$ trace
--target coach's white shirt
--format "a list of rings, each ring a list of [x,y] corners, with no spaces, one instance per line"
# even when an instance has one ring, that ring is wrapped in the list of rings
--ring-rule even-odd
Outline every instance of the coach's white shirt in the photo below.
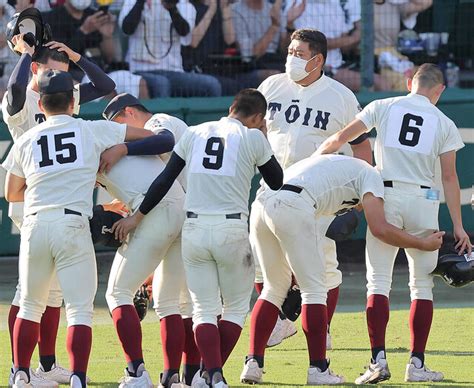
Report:
[[[285,170],[285,183],[302,187],[315,202],[317,214],[329,215],[350,209],[360,203],[364,195],[369,192],[380,198],[384,199],[384,186],[378,171],[366,162],[352,157],[340,155],[325,155],[308,158],[297,163]]]
[[[174,152],[186,162],[188,173],[185,209],[200,214],[224,214],[237,213],[248,214],[248,203],[251,180],[255,173],[257,166],[261,166],[269,161],[273,153],[267,140],[260,130],[246,127],[239,121],[232,118],[225,117],[218,121],[204,123],[200,125],[190,127],[182,137],[175,147]]]
[[[30,129],[46,120],[44,113],[40,109],[38,103],[40,99],[39,93],[35,91],[28,86],[26,90],[26,99],[23,107],[20,111],[13,115],[9,115],[7,108],[7,98],[8,90],[4,95],[2,103],[2,113],[4,122],[6,123],[13,139],[15,141],[27,131]],[[78,115],[80,108],[79,104],[80,98],[80,93],[78,87],[74,87],[74,110],[73,114]]]
[[[97,174],[97,181],[104,186],[110,195],[124,203],[133,211],[140,205],[144,197],[150,186],[157,176],[163,171],[166,166],[165,161],[157,155],[149,156],[132,156],[126,155],[120,161],[116,163],[108,173],[103,173]],[[183,123],[187,127],[185,123],[180,120],[164,114],[158,114],[149,119],[144,127],[156,134],[166,129],[172,131],[173,135],[181,137],[183,130],[182,125],[176,121]],[[178,201],[184,199],[184,192],[180,184],[175,181],[163,200],[166,201]],[[180,125],[171,125],[174,122]]]
[[[67,115],[57,115],[50,117],[44,122],[29,130],[15,142],[3,165],[6,170],[17,176],[26,178],[26,186],[24,212],[25,216],[33,214],[43,209],[64,208],[80,212],[84,215],[92,217],[93,193],[101,153],[106,149],[125,140],[126,125],[105,121],[88,121],[73,118]]]
[[[398,181],[432,187],[435,173],[435,163],[440,154],[461,149],[464,145],[456,125],[424,96],[413,93],[406,96],[377,100],[370,103],[356,116],[366,125],[368,133],[374,126],[377,131],[374,150],[376,165],[381,173],[383,180]]]
[[[283,73],[269,77],[257,88],[265,97],[268,103],[266,118],[267,126],[267,136],[275,155],[281,166],[285,169],[298,161],[308,157],[313,154],[326,138],[337,132],[352,121],[360,110],[360,106],[353,92],[340,83],[328,77],[323,74],[319,79],[309,86],[303,87],[290,80],[287,75]]]

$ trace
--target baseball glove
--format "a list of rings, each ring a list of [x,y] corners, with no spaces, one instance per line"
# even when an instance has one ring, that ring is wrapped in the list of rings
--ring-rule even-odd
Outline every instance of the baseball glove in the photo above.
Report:
[[[141,322],[144,319],[148,311],[149,297],[147,290],[147,286],[144,283],[136,292],[133,300],[134,306]]]
[[[301,304],[302,302],[300,290],[297,285],[293,285],[289,290],[286,298],[282,306],[282,311],[286,316],[289,320],[293,321],[293,322],[297,320],[301,312]]]
[[[121,242],[115,238],[115,235],[111,233],[111,229],[114,223],[123,218],[127,213],[123,211],[118,205],[106,204],[102,205],[97,205],[93,207],[93,216],[90,220],[90,227],[92,238],[94,244],[100,244],[117,249],[121,244]]]

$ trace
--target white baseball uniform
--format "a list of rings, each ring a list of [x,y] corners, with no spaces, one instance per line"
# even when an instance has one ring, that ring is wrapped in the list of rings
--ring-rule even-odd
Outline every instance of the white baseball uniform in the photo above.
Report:
[[[277,159],[284,169],[299,161],[312,155],[325,139],[343,128],[352,121],[360,110],[360,106],[354,94],[342,84],[324,75],[310,86],[303,87],[290,80],[286,74],[279,74],[266,79],[258,88],[266,98],[268,105],[266,119],[268,132],[267,136]],[[326,278],[328,289],[336,288],[342,281],[342,275],[338,268],[335,242],[324,235],[334,216],[318,217],[318,227],[323,240],[323,251],[327,261]],[[257,264],[256,277],[256,282],[262,282],[261,273]],[[253,220],[250,223],[252,229]],[[258,240],[254,240],[257,245]]]
[[[427,188],[434,186],[435,162],[441,154],[451,151],[456,151],[464,146],[455,124],[430,102],[428,98],[417,94],[410,94],[406,96],[373,101],[356,116],[367,126],[369,132],[374,126],[377,131],[374,151],[376,164],[386,185],[385,190],[385,213],[387,221],[413,235],[420,237],[425,237],[438,229],[438,217],[439,201],[427,197]],[[368,230],[366,251],[368,290],[368,295],[377,294],[388,296],[390,291],[394,261],[399,248],[388,245],[377,239]],[[423,299],[432,300],[433,279],[430,274],[437,264],[438,251],[426,252],[413,249],[406,249],[410,273],[409,285],[412,299]]]
[[[106,298],[110,311],[122,305],[133,305],[133,298],[136,291],[143,282],[161,263],[165,270],[163,275],[166,279],[156,279],[154,291],[155,306],[157,313],[160,318],[175,314],[191,315],[189,295],[186,295],[186,284],[181,255],[180,234],[184,220],[183,204],[185,194],[179,182],[174,182],[164,199],[150,213],[136,229],[130,233],[127,240],[117,251],[112,266],[109,278]],[[127,205],[133,212],[137,209],[154,179],[162,172],[166,165],[164,161],[158,156],[125,156],[107,173],[97,174],[97,180],[111,195]],[[147,127],[155,133],[161,132],[162,128],[157,122]],[[182,305],[187,307],[180,311],[180,297],[182,293]]]
[[[2,102],[2,116],[4,121],[7,125],[14,142],[22,135],[31,128],[45,121],[45,115],[40,109],[38,103],[40,97],[39,93],[27,86],[26,93],[26,99],[23,108],[14,115],[10,115],[7,108],[8,103],[7,100],[8,91],[4,94]],[[47,305],[53,307],[60,307],[62,304],[62,295],[57,277],[55,275],[51,282],[51,287]],[[20,231],[23,220],[23,202],[9,203],[9,216]],[[79,107],[80,95],[79,88],[74,88],[74,114],[79,114]],[[18,282],[15,295],[11,304],[19,307],[21,288],[20,283]]]
[[[185,161],[188,169],[187,189],[185,205],[187,216],[182,233],[182,251],[187,281],[193,303],[193,320],[195,326],[205,323],[217,324],[215,306],[219,304],[219,290],[223,300],[222,319],[243,326],[248,311],[254,276],[254,264],[248,239],[248,202],[251,180],[255,173],[257,166],[262,166],[270,160],[273,153],[261,130],[245,128],[239,120],[225,117],[218,121],[206,123],[189,128],[175,147],[174,152]]]
[[[303,304],[326,304],[327,291],[325,261],[322,246],[322,234],[317,222],[319,217],[350,209],[360,202],[365,194],[369,192],[380,198],[384,196],[383,184],[378,171],[364,161],[347,156],[335,155],[325,155],[320,157],[306,158],[285,170],[285,185],[292,185],[295,191],[291,191],[284,185],[278,192],[267,190],[256,201],[252,212],[256,213],[251,241],[255,246],[261,262],[265,286],[260,297],[280,307],[285,299],[294,273],[301,290]],[[258,244],[254,244],[256,239],[260,240]]]
[[[65,298],[68,325],[92,325],[93,303],[97,285],[97,277],[95,255],[90,232],[88,218],[92,217],[92,203],[96,174],[99,164],[100,154],[107,148],[124,141],[126,126],[104,121],[87,121],[64,115],[55,115],[28,131],[15,142],[3,165],[4,168],[13,174],[26,179],[25,203],[24,207],[25,217],[21,232],[21,240],[19,270],[21,288],[20,310],[17,316],[24,319],[39,322],[46,307],[50,283],[55,269]]]

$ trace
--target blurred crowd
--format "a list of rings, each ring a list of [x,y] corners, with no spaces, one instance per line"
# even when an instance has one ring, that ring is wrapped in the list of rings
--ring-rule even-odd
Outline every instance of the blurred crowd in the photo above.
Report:
[[[50,24],[54,40],[64,43],[80,54],[88,57],[110,74],[117,85],[116,93],[127,92],[139,98],[233,95],[243,87],[256,87],[268,76],[284,71],[287,46],[293,30],[305,27],[316,28],[327,36],[329,49],[325,72],[355,91],[361,89],[360,60],[361,20],[361,0],[38,0],[0,0],[0,91],[4,91],[9,76],[18,58],[8,49],[3,31],[14,13],[33,6],[41,10],[45,22]],[[433,6],[433,0],[374,0],[374,38],[376,58],[374,80],[374,90],[404,90],[406,78],[410,76],[417,63],[416,55],[424,56],[419,62],[426,62],[426,42],[440,50],[448,44],[449,34],[425,34],[425,40],[415,31],[417,20]],[[453,57],[440,58],[437,50],[428,61],[438,62],[442,59],[459,69]],[[78,67],[72,66],[70,71],[79,83],[85,76]]]

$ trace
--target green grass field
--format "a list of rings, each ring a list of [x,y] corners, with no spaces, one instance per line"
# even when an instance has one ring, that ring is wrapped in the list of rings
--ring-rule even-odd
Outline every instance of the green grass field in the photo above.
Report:
[[[446,380],[432,386],[474,387],[474,326],[473,285],[463,289],[451,289],[437,280],[434,319],[426,359],[428,367],[444,372]],[[333,370],[345,376],[349,386],[362,371],[370,358],[364,312],[364,284],[362,271],[345,270],[345,280],[341,289],[340,302],[332,326],[333,344],[334,350],[328,352]],[[89,374],[92,380],[91,386],[102,387],[116,387],[125,365],[123,355],[110,318],[103,304],[104,278],[99,285],[92,354],[89,366]],[[403,382],[405,366],[408,360],[409,337],[408,322],[408,294],[406,288],[406,271],[396,271],[396,280],[392,293],[392,311],[387,336],[388,359],[393,378],[382,385],[389,386],[410,386]],[[266,386],[299,386],[305,384],[308,361],[305,338],[300,328],[298,334],[266,352],[264,380]],[[158,319],[150,309],[143,325],[145,359],[153,380],[156,384],[162,364]],[[0,284],[0,291],[0,332],[0,387],[7,384],[10,361],[8,335],[6,328],[6,318],[9,296],[5,295],[4,284]],[[248,328],[246,327],[237,346],[225,367],[225,375],[231,387],[244,386],[238,381],[248,344]],[[67,355],[65,349],[65,325],[63,316],[57,346],[59,362],[67,366]],[[32,365],[37,366],[36,351]],[[411,386],[425,387],[431,385],[411,384]]]

